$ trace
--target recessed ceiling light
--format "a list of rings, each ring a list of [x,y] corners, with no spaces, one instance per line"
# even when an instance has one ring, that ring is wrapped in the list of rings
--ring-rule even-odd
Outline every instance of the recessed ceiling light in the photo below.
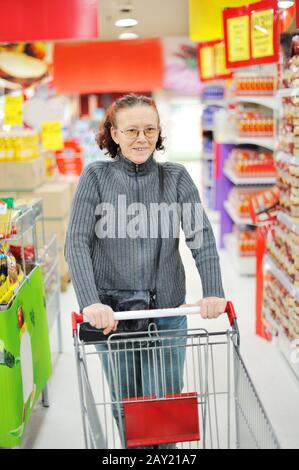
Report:
[[[123,40],[128,39],[134,39],[138,38],[138,35],[136,33],[130,32],[124,32],[126,33],[121,33],[118,37],[118,38]]]
[[[278,1],[278,7],[284,9],[288,8],[292,6],[293,6],[294,2],[295,1],[289,0],[282,0]]]
[[[120,19],[115,22],[115,26],[122,27],[130,27],[134,26],[138,24],[138,21],[132,18],[123,18],[125,19]]]

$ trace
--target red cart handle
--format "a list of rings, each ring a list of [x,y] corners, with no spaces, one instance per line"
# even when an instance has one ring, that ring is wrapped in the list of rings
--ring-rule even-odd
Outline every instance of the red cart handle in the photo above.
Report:
[[[166,309],[156,310],[156,314],[154,309],[150,311],[150,318],[158,317],[175,316],[187,314],[199,314],[199,307],[184,307],[180,309],[180,313],[178,314],[178,308],[172,309]],[[147,309],[146,311],[126,312],[117,312],[115,316],[116,316],[116,320],[129,319],[127,316],[131,314],[133,318],[149,318],[149,312]],[[232,328],[237,328],[237,319],[233,305],[231,301],[228,301],[226,305],[225,312],[228,316],[229,322]],[[72,312],[72,328],[73,336],[77,328],[78,324],[83,323],[84,319],[82,314],[77,314],[76,312]]]

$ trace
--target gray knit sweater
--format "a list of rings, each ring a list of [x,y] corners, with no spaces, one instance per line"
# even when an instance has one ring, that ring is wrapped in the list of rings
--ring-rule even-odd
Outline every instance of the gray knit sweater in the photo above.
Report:
[[[73,201],[65,248],[65,256],[68,263],[80,309],[99,302],[99,294],[105,289],[134,290],[153,289],[153,274],[157,249],[157,239],[144,234],[134,237],[117,236],[118,232],[113,230],[117,237],[103,237],[97,228],[105,213],[98,210],[98,205],[104,202],[116,208],[119,202],[119,196],[125,197],[127,206],[135,202],[143,203],[145,208],[149,208],[151,203],[159,203],[159,183],[157,162],[152,155],[144,164],[137,165],[122,156],[113,161],[97,161],[87,166],[81,176]],[[218,256],[214,237],[211,226],[204,211],[201,227],[201,245],[193,244],[194,232],[186,217],[181,215],[181,224],[194,259],[202,282],[203,297],[215,296],[224,297]],[[186,293],[184,269],[179,252],[179,237],[167,237],[163,234],[159,268],[156,281],[157,293],[157,306],[162,308],[176,306],[184,302]],[[164,201],[168,204],[177,203],[181,208],[185,203],[200,204],[200,199],[196,186],[184,166],[176,163],[167,162],[162,163],[164,175]],[[116,216],[121,213],[116,210]]]

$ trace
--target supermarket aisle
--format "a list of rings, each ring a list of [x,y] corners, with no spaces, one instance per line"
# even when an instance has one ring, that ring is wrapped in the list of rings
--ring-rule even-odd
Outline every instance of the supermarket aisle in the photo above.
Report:
[[[233,300],[238,316],[241,335],[241,351],[247,367],[283,448],[299,448],[298,425],[299,419],[298,398],[299,386],[282,357],[274,347],[256,336],[254,332],[254,324],[255,282],[254,278],[239,277],[231,265],[229,253],[221,250],[220,254],[224,286],[227,298]],[[41,405],[37,406],[32,416],[22,448],[84,448],[76,371],[71,333],[70,312],[76,308],[76,302],[72,286],[61,297],[62,321],[64,344],[64,353],[60,356],[54,356],[54,369],[49,388],[51,405],[49,409],[44,409]],[[190,252],[182,239],[181,248],[187,279],[187,301],[191,302],[201,297],[199,278]],[[225,317],[218,320],[206,321],[193,317],[189,322],[189,326],[196,327],[201,326],[213,331],[227,329],[227,321]],[[200,171],[198,163],[188,164],[188,169],[195,180]],[[52,338],[53,348],[57,349],[56,332],[52,331]],[[217,237],[218,226],[214,222],[213,226]],[[222,374],[223,370],[219,370],[215,373]]]

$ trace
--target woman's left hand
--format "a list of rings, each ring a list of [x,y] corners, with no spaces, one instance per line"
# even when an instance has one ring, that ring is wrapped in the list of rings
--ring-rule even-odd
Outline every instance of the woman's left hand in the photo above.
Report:
[[[215,297],[207,297],[200,300],[194,304],[186,304],[181,307],[198,306],[200,306],[201,310],[201,314],[202,318],[206,319],[209,318],[209,319],[218,318],[219,315],[225,312],[226,304],[227,302],[225,298]]]

